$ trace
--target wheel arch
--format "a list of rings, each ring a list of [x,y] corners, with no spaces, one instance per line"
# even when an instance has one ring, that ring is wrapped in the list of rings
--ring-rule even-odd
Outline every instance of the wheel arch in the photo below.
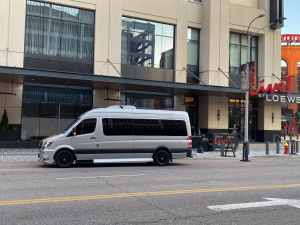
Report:
[[[172,162],[172,154],[171,149],[167,146],[158,146],[155,150],[152,156],[153,159],[154,157],[157,152],[157,151],[162,150],[166,150],[168,153],[170,157],[170,161]]]
[[[63,148],[59,148],[58,151],[57,149],[53,157],[53,161],[55,159],[56,155],[60,152],[64,150],[66,150],[72,153],[74,157],[74,160],[77,161],[77,158],[75,153],[73,149],[65,147],[61,147]]]

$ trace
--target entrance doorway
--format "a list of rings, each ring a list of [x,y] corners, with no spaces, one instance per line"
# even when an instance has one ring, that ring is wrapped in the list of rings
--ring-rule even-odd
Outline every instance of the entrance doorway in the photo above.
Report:
[[[185,100],[186,110],[189,116],[190,120],[191,129],[192,133],[192,136],[195,136],[198,128],[198,98],[196,97],[185,97]]]
[[[231,133],[234,129],[238,134],[238,140],[241,141],[244,139],[245,117],[245,100],[235,99],[229,99],[229,124],[228,129],[229,127],[229,133]],[[248,132],[249,140],[257,140],[258,114],[258,101],[253,101],[252,99],[249,104],[249,110],[248,119],[249,117]]]

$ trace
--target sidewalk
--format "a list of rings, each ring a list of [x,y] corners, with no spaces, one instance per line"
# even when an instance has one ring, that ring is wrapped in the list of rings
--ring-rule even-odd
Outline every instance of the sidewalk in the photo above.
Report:
[[[13,148],[15,149],[0,149],[0,162],[37,162],[38,160],[37,154],[38,154],[39,149],[19,149]]]
[[[37,154],[38,154],[39,149],[0,149],[0,162],[37,162],[38,160]],[[280,154],[276,154],[276,150],[272,149],[269,150],[269,155],[267,156],[266,153],[265,149],[259,150],[255,149],[254,151],[250,146],[250,152],[249,157],[272,157],[284,157],[288,156],[299,157],[300,153],[297,155],[284,154],[284,151],[281,147],[280,151]],[[221,154],[220,151],[212,151],[201,153],[197,153],[197,149],[193,149],[192,154],[193,158],[221,158]],[[242,159],[242,151],[243,150],[239,149],[235,152],[236,158]],[[228,152],[227,157],[223,157],[226,158],[230,158],[234,157],[232,152]]]

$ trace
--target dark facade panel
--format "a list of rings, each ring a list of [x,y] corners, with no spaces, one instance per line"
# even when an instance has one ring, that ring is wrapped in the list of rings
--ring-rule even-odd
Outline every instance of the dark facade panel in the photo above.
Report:
[[[55,59],[51,58],[52,59],[48,59],[45,57],[41,58],[33,57],[26,57],[25,55],[24,60],[24,67],[27,68],[39,69],[55,71],[71,72],[93,74],[93,62],[88,63],[88,62],[83,61],[79,60],[70,61],[64,60],[60,60],[60,58]]]
[[[284,17],[284,0],[270,0],[270,23],[271,23],[275,20],[277,20]],[[271,25],[270,28],[274,29],[278,29],[284,27],[284,21],[279,21],[281,22],[277,22]]]
[[[121,66],[121,73],[123,77],[128,78],[132,78],[146,80],[161,81],[174,82],[174,70],[163,69],[147,67],[135,66],[123,64]]]
[[[229,77],[238,87],[241,87],[241,75],[235,74],[230,74]],[[231,82],[229,82],[229,87],[236,88],[234,84]]]
[[[155,80],[162,81],[162,73],[163,69],[153,68],[149,68],[149,73],[148,80]]]

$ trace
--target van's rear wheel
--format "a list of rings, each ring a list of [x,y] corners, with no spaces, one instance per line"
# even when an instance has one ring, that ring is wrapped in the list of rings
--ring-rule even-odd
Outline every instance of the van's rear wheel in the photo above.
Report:
[[[165,150],[159,150],[159,152],[158,150],[154,156],[154,160],[155,164],[160,166],[164,166],[168,165],[170,158],[170,157],[169,153]]]
[[[72,153],[70,151],[66,150],[61,150],[63,151],[58,152],[55,157],[55,159],[54,159],[57,166],[57,167],[64,168],[70,167],[73,163],[74,159],[74,157]]]

